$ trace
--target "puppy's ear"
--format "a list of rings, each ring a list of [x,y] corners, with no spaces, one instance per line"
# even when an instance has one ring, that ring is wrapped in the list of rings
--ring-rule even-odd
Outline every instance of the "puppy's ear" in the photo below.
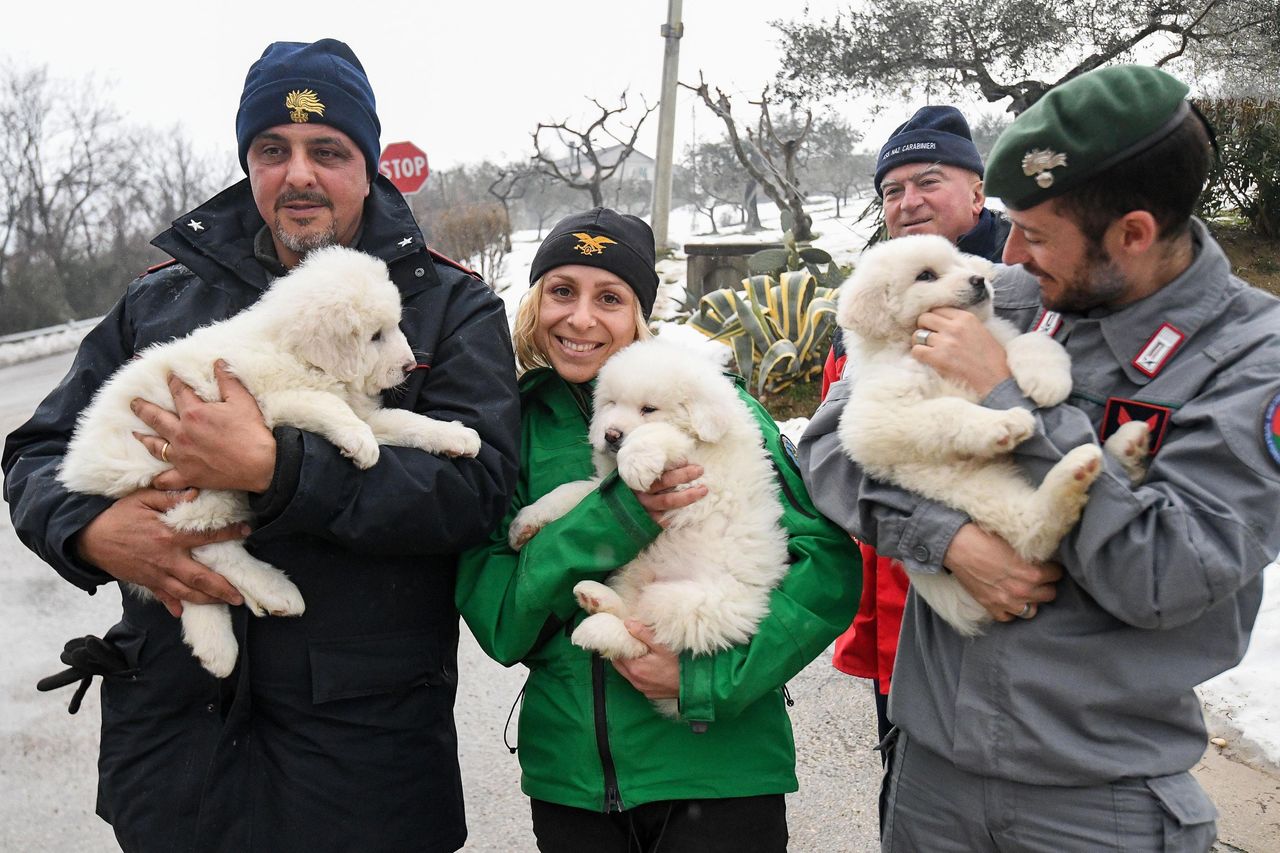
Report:
[[[837,322],[842,328],[851,331],[868,340],[880,341],[891,338],[895,334],[896,325],[893,308],[889,304],[889,282],[879,281],[869,274],[860,275],[856,275],[841,286],[837,306]]]
[[[733,408],[736,403],[736,390],[722,374],[704,376],[698,384],[696,393],[692,393],[686,402],[690,431],[697,440],[712,443],[721,439],[733,423]]]
[[[285,324],[285,345],[302,360],[347,383],[360,379],[364,349],[368,345],[358,318],[350,307],[317,302],[307,305]]]

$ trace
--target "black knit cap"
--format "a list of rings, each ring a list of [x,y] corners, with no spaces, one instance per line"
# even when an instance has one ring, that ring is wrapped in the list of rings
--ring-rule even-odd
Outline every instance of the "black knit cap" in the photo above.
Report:
[[[377,168],[381,150],[379,141],[380,127],[373,91],[362,65],[348,45],[336,39],[322,39],[313,43],[275,42],[268,46],[248,71],[236,119],[236,131],[240,163],[247,173],[247,153],[253,139],[261,132],[277,125],[310,122],[327,124],[348,135],[364,155],[368,174],[372,176]]]
[[[616,275],[631,287],[636,294],[646,319],[650,316],[656,298],[659,280],[655,268],[656,262],[654,236],[649,225],[637,217],[602,207],[564,217],[553,227],[538,249],[530,269],[530,285],[534,284],[548,271],[563,265],[585,265],[604,269]]]
[[[875,171],[874,184],[877,194],[882,195],[881,185],[886,173],[903,164],[916,163],[940,163],[954,166],[976,173],[980,178],[984,172],[982,160],[972,140],[970,128],[964,116],[954,106],[923,106],[906,122],[895,129],[881,150]]]

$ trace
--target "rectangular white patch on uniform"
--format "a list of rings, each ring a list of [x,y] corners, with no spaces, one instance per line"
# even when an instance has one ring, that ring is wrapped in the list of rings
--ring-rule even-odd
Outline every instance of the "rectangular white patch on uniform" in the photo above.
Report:
[[[1170,324],[1164,323],[1148,342],[1132,363],[1140,371],[1150,377],[1155,377],[1167,361],[1174,353],[1185,338],[1184,334]]]
[[[1063,321],[1060,313],[1052,310],[1043,310],[1036,322],[1032,330],[1046,333],[1049,337],[1054,337],[1060,328]]]

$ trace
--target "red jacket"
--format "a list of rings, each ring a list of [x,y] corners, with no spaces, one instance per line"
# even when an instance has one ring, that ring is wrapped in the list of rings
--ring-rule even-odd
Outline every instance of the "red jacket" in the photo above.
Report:
[[[858,611],[850,628],[836,639],[832,666],[847,674],[865,678],[878,679],[880,692],[885,694],[889,692],[905,600],[909,584],[907,575],[898,561],[879,556],[871,546],[860,543],[863,566],[863,588]],[[833,347],[824,366],[822,381],[822,398],[826,398],[830,385],[841,378],[847,355]]]

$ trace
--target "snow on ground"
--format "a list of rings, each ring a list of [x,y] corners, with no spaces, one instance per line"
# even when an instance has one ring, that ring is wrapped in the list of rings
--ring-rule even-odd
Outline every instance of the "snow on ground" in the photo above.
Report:
[[[36,334],[20,340],[0,340],[0,367],[27,362],[55,354],[75,349],[97,320],[82,320],[52,329],[42,334]],[[9,338],[21,336],[5,336]]]
[[[1210,720],[1211,733],[1233,740],[1244,739],[1233,747],[1280,767],[1280,668],[1273,663],[1280,658],[1280,566],[1273,564],[1266,568],[1267,589],[1247,655],[1239,666],[1201,686],[1199,691]],[[852,200],[841,209],[844,216],[836,220],[832,200],[819,198],[810,209],[818,236],[812,243],[830,253],[839,264],[851,263],[866,243],[869,228],[852,220],[865,205],[865,200]],[[719,235],[704,233],[708,228],[706,218],[684,207],[671,212],[670,239],[677,246],[692,241],[737,240],[779,241],[778,212],[772,205],[762,204],[759,212],[767,230],[744,236],[742,226],[721,226]],[[491,283],[507,305],[508,319],[513,319],[521,298],[528,290],[527,272],[540,241],[536,231],[519,231],[512,235],[513,250],[505,259],[503,272]],[[0,344],[0,367],[74,348],[86,332],[88,325],[57,330],[49,335],[16,343]],[[654,314],[657,319],[669,319],[685,298],[686,257],[678,248],[673,257],[659,262],[660,291]],[[781,424],[783,432],[797,442],[808,421],[800,417]]]

